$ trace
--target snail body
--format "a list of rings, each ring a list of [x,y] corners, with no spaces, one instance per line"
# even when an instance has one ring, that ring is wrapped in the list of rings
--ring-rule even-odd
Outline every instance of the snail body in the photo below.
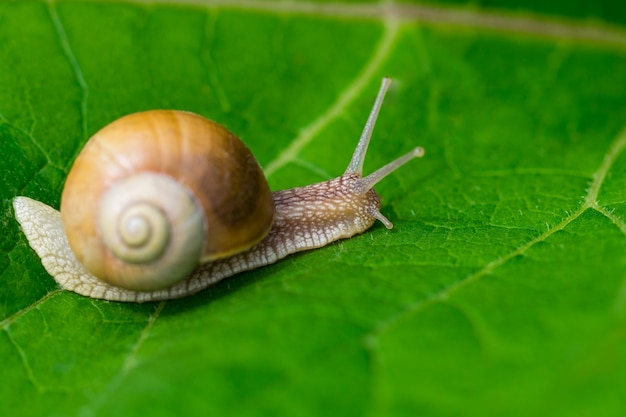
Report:
[[[417,148],[365,177],[361,175],[364,158],[375,122],[390,80],[385,78],[363,133],[348,167],[342,176],[317,184],[271,192],[259,165],[245,145],[229,131],[216,123],[192,113],[160,110],[131,114],[108,125],[90,139],[72,167],[63,192],[60,213],[44,204],[26,197],[16,197],[13,202],[16,216],[31,246],[40,257],[45,268],[63,288],[91,297],[117,301],[139,302],[178,298],[193,294],[224,278],[274,262],[293,253],[323,246],[338,239],[350,237],[366,230],[378,219],[389,229],[393,226],[380,212],[380,198],[372,187],[381,179],[411,159],[423,155],[423,149]]]

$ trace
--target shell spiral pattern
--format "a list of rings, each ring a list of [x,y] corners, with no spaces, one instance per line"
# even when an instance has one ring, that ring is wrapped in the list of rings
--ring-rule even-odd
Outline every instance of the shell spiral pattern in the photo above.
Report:
[[[186,112],[157,110],[125,116],[102,129],[90,139],[77,158],[66,182],[61,201],[62,218],[69,244],[77,258],[91,274],[112,285],[136,291],[152,291],[169,287],[184,278],[200,264],[245,250],[260,241],[270,230],[275,212],[269,187],[260,167],[246,146],[225,128],[205,118]]]
[[[187,188],[167,175],[152,173],[139,173],[116,183],[103,194],[98,219],[98,226],[104,245],[118,260],[117,270],[108,271],[109,279],[126,288],[130,286],[140,290],[149,290],[167,287],[179,280],[180,275],[187,275],[198,265],[203,247],[206,228],[202,208]]]

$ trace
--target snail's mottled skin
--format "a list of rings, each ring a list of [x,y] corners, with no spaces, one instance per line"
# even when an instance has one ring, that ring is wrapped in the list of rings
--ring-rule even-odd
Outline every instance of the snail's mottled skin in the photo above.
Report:
[[[63,288],[90,297],[115,301],[140,302],[180,298],[193,294],[220,280],[238,273],[273,263],[295,252],[321,247],[338,239],[347,238],[365,231],[378,219],[391,229],[392,225],[380,212],[380,198],[372,188],[378,181],[411,159],[423,155],[423,149],[417,148],[364,178],[361,173],[364,159],[375,121],[390,80],[385,78],[361,138],[346,172],[340,177],[308,186],[273,192],[271,196],[275,210],[272,226],[268,234],[259,242],[248,249],[230,256],[199,265],[189,276],[165,288],[145,291],[124,288],[105,282],[88,272],[74,254],[68,242],[60,212],[42,203],[26,197],[15,197],[14,204],[16,216],[31,246],[40,257],[45,268]]]

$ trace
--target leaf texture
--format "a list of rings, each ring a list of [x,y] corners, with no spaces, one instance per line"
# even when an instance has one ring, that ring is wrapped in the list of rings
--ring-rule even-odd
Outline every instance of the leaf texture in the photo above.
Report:
[[[7,1],[0,3],[0,186],[4,232],[0,237],[0,356],[3,360],[0,396],[3,412],[12,416],[185,415],[400,416],[622,416],[626,410],[626,61],[625,8],[609,2],[550,2],[546,7],[519,1],[490,3],[490,8],[453,1],[427,6],[409,3],[174,2],[167,4],[143,2]],[[365,234],[226,280],[188,299],[138,305],[91,300],[59,289],[28,245],[14,218],[10,200],[24,194],[57,208],[66,173],[88,137],[113,119],[135,111],[160,108],[190,110],[225,124],[248,144],[264,168],[273,189],[298,186],[339,175],[345,169],[383,75],[397,80],[382,110],[365,165],[367,173],[420,144],[427,154],[376,186],[383,199],[382,211],[396,226],[389,231],[379,224]]]

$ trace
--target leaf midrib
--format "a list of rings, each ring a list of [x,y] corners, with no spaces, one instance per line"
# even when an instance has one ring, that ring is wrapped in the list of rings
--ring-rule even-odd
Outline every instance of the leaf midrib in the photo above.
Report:
[[[340,17],[348,19],[363,19],[414,23],[419,22],[437,25],[450,25],[538,36],[561,39],[590,41],[622,48],[626,45],[626,33],[620,28],[607,24],[600,25],[596,22],[588,23],[572,18],[563,18],[547,17],[539,14],[527,13],[523,16],[501,10],[472,9],[458,6],[414,4],[389,2],[373,3],[317,3],[305,1],[289,2],[278,0],[162,0],[160,4],[169,4],[197,6],[207,9],[217,9],[271,12],[277,14],[288,14],[335,18]],[[146,4],[154,4],[153,0],[130,0],[131,3]]]

